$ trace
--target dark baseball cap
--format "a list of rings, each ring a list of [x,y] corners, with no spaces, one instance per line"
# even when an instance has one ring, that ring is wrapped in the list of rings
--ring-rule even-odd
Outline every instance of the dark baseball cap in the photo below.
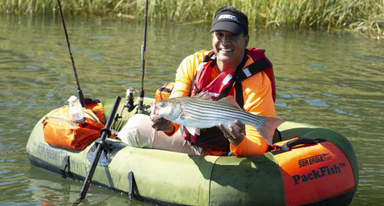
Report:
[[[235,14],[230,12],[223,12],[216,16],[212,24],[212,25],[211,29],[209,33],[211,33],[215,31],[227,31],[232,33],[238,35],[245,31],[245,33],[248,33],[248,24],[246,20]]]

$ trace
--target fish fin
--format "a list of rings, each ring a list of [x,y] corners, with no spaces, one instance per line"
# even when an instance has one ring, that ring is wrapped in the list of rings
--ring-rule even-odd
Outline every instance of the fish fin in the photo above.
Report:
[[[202,91],[195,96],[195,97],[205,99],[212,99],[210,94],[209,93],[205,91]]]
[[[263,116],[264,122],[265,123],[257,127],[256,128],[260,134],[266,141],[269,145],[272,145],[273,143],[273,137],[275,129],[283,123],[286,121],[279,119],[276,118]]]
[[[185,127],[190,134],[193,135],[200,135],[200,129],[195,127]]]
[[[225,97],[217,101],[219,101],[224,102],[235,106],[240,109],[241,109],[241,108],[236,101],[233,96],[228,96],[226,97]]]

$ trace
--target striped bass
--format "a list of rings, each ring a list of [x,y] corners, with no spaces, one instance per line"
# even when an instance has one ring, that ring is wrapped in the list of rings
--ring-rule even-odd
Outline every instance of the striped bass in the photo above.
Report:
[[[227,97],[217,101],[210,99],[195,97],[177,97],[156,102],[151,104],[151,120],[155,120],[161,118],[163,118],[181,125],[185,126],[188,131],[193,135],[196,128],[208,128],[216,126],[220,123],[224,125],[233,124],[234,120],[238,120],[243,124],[250,125],[256,128],[262,137],[266,140],[268,144],[272,145],[273,134],[275,129],[285,121],[275,118],[255,115],[247,112],[239,108],[233,97]],[[199,130],[197,130],[196,134],[199,134]]]

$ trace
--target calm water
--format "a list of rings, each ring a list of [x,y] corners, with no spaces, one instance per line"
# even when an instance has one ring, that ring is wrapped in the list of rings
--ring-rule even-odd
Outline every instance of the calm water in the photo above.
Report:
[[[314,124],[335,130],[345,135],[351,142],[357,155],[359,165],[360,181],[353,205],[384,205],[384,164],[382,159],[384,151],[384,93],[384,42],[367,38],[360,34],[338,33],[329,34],[307,31],[263,31],[251,33],[250,45],[266,49],[267,55],[274,64],[278,93],[276,105],[278,116],[286,120]],[[82,186],[81,182],[64,179],[57,175],[32,167],[24,150],[30,133],[37,120],[49,111],[62,105],[64,101],[77,92],[74,76],[60,19],[0,16],[0,192],[0,201],[2,205],[66,205],[72,203],[78,196]],[[138,90],[141,82],[141,61],[140,50],[143,40],[143,24],[125,19],[106,19],[96,18],[87,20],[66,18],[67,27],[80,82],[85,96],[96,98],[113,98],[117,95],[124,96],[126,88],[131,86]],[[198,50],[211,48],[210,37],[207,33],[209,26],[200,24],[178,25],[151,23],[148,29],[145,82],[146,96],[153,97],[155,89],[165,82],[172,81],[178,64],[186,56]],[[136,201],[130,202],[126,196],[104,189],[92,186],[83,202],[87,205],[145,205]]]

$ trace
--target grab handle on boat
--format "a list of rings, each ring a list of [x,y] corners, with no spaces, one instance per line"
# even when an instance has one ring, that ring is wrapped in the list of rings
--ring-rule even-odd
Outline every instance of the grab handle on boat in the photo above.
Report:
[[[101,130],[102,134],[100,142],[97,146],[95,153],[95,156],[88,173],[84,181],[84,183],[78,199],[77,200],[74,204],[79,204],[85,197],[91,182],[93,175],[95,171],[101,155],[104,148],[104,144],[103,144],[106,140],[106,139],[111,133],[110,129],[114,120],[119,106],[121,101],[121,97],[117,96],[111,111],[108,119],[104,128]]]
[[[285,143],[281,148],[281,152],[285,152],[289,151],[292,147],[302,144],[315,144],[323,141],[325,140],[319,139],[312,139],[302,138],[298,138],[291,141]]]

